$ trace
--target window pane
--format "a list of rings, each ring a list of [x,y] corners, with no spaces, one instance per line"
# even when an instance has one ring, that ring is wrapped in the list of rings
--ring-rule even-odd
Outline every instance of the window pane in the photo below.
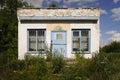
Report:
[[[79,37],[79,31],[73,31],[73,41],[72,39],[73,43],[73,51],[79,51],[80,49],[80,37],[79,39],[80,35]]]
[[[29,33],[29,51],[36,51],[36,31],[34,30],[30,30]]]
[[[62,39],[62,34],[56,34],[56,39],[58,40]]]
[[[80,38],[73,38],[73,51],[79,51],[80,47]]]
[[[75,31],[74,33],[73,31],[73,36],[75,37],[79,37],[79,31]]]
[[[44,51],[45,43],[44,38],[45,40],[45,35],[44,37],[45,33],[44,30],[38,30],[38,35],[37,40],[38,38],[38,42],[37,46],[38,44],[38,49],[36,50],[40,51]]]
[[[81,50],[86,51],[88,51],[88,35],[89,35],[88,31],[81,31]]]

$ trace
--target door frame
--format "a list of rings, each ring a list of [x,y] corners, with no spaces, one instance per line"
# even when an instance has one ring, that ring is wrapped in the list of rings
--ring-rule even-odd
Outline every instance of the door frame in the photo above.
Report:
[[[65,32],[65,44],[66,42],[65,48],[66,50],[63,56],[66,57],[67,57],[67,31],[65,30],[52,30],[51,33],[51,37],[50,44],[52,40],[52,32]]]

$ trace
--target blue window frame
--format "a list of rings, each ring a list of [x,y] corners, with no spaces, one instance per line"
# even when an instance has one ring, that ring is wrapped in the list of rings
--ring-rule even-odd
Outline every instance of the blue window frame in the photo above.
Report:
[[[45,29],[39,30],[41,29],[28,29],[28,51],[34,53],[44,52],[45,50]]]
[[[72,47],[73,45],[72,50],[74,54],[77,50],[78,51],[88,53],[90,52],[90,30],[72,30]]]

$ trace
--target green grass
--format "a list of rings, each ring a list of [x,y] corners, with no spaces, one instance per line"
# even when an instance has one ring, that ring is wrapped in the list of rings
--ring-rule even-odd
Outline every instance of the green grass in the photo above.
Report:
[[[39,56],[34,57],[32,56],[26,57],[26,59],[24,60],[17,60],[13,61],[8,64],[1,66],[0,69],[1,73],[0,74],[0,80],[35,80],[120,80],[120,53],[99,53],[99,54],[94,57],[95,58],[90,59],[86,59],[79,55],[80,54],[76,55],[76,59],[75,60],[71,60],[69,61],[73,61],[71,64],[67,63],[69,60],[67,60],[63,59],[63,57],[59,55],[54,55],[50,61],[47,60]]]
[[[43,58],[41,55],[35,56],[26,55],[25,60],[12,60],[5,64],[0,65],[0,80],[120,80],[120,53],[118,49],[120,49],[119,44],[119,42],[114,42],[100,49],[100,53],[95,55],[92,59],[86,59],[80,54],[75,54],[75,59],[64,59],[62,55],[60,55],[57,53],[51,54],[49,50],[47,53],[47,59]],[[116,47],[112,47],[116,45],[118,47],[114,48]],[[114,51],[115,49],[115,53]],[[4,57],[3,59],[5,59]]]

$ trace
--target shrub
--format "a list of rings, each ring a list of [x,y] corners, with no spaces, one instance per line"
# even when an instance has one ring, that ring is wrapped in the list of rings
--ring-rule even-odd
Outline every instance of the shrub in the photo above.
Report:
[[[77,54],[79,53],[75,54],[75,62],[74,62],[71,64],[67,64],[67,66],[62,70],[63,76],[65,79],[66,80],[87,80],[89,77],[88,69],[87,69],[91,60],[90,59],[86,59],[81,55],[83,54]]]
[[[73,66],[71,65],[67,67],[64,67],[62,71],[62,75],[65,80],[75,80],[75,70]]]
[[[89,77],[88,68],[90,64],[91,60],[90,59],[86,59],[82,56],[84,55],[78,54],[77,53],[75,58],[76,60],[76,64],[74,65],[75,73],[75,80],[87,80]]]
[[[42,56],[38,55],[36,56],[26,55],[25,59],[26,61],[26,69],[29,70],[29,71],[35,73],[33,74],[35,79],[36,80],[41,80],[43,76],[47,74],[47,66],[46,61]]]
[[[114,41],[112,42],[108,45],[107,45],[100,49],[100,52],[113,53],[119,53],[120,51],[120,42]]]
[[[114,74],[111,76],[112,80],[119,80],[120,78],[120,53],[110,53],[109,55],[108,53],[108,58],[110,61],[110,62],[114,64]]]
[[[52,54],[51,50],[47,50],[46,53],[46,59],[47,61],[51,61],[52,59]]]
[[[43,76],[45,76],[47,73],[47,66],[44,58],[39,57],[35,57],[39,59],[36,61],[35,68],[35,72],[36,80],[41,80]]]
[[[104,53],[99,53],[99,54],[95,56],[92,60],[90,67],[89,65],[89,69],[90,79],[93,80],[111,80],[111,76],[116,72],[115,68],[115,64],[111,62],[109,58],[108,59],[108,54]]]
[[[52,69],[53,73],[59,73],[61,71],[65,64],[64,60],[62,55],[60,54],[55,53],[55,54],[52,55],[52,62],[51,60],[52,65]]]
[[[16,60],[12,61],[6,65],[7,69],[16,70],[24,70],[25,68],[25,60]]]
[[[74,65],[75,71],[75,80],[87,80],[89,75],[88,71],[87,67],[88,68],[90,61],[90,59],[85,59],[83,56],[83,54],[76,54],[75,60],[76,58],[76,64]]]

